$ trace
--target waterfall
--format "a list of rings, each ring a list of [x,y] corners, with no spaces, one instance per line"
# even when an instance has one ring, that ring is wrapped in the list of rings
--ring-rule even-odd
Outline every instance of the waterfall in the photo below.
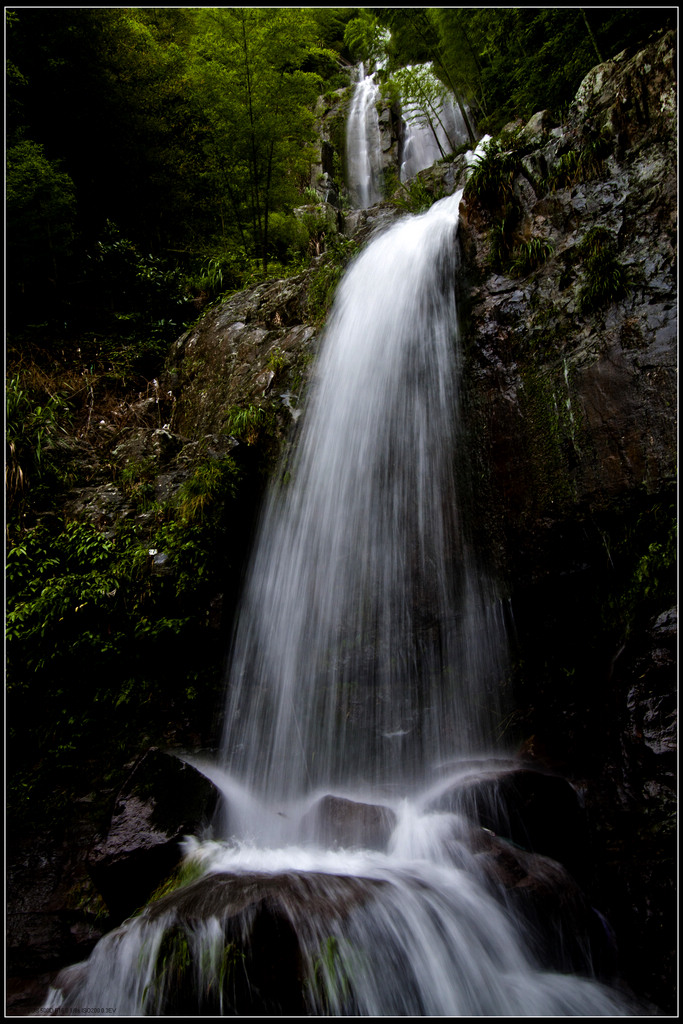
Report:
[[[349,268],[334,302],[294,458],[274,483],[264,511],[233,645],[222,753],[219,765],[199,764],[226,796],[222,837],[188,842],[186,861],[198,878],[155,902],[102,940],[87,962],[64,971],[49,1000],[55,1012],[96,1005],[123,1015],[186,1013],[260,1015],[615,1016],[634,1012],[618,992],[596,981],[587,936],[599,921],[562,865],[496,837],[476,816],[484,805],[506,827],[499,782],[517,771],[514,760],[494,751],[507,658],[501,602],[470,548],[457,486],[462,450],[459,341],[454,298],[459,192],[418,217],[405,218],[371,243]],[[526,890],[541,903],[537,919],[518,910]]]
[[[421,217],[403,220],[363,252],[341,284],[320,355],[316,382],[286,486],[271,493],[246,592],[235,644],[224,749],[225,763],[251,788],[285,801],[314,786],[360,787],[417,784],[455,752],[467,756],[491,745],[503,668],[504,641],[500,605],[473,559],[463,531],[454,478],[459,429],[457,316],[453,291],[459,193]]]
[[[469,138],[461,113],[453,102],[447,100],[440,112],[440,121],[433,126],[425,120],[418,111],[408,105],[403,107],[403,115],[406,126],[400,177],[400,181],[407,181],[416,175],[419,171],[431,166],[445,154],[449,154]]]
[[[402,100],[402,111],[405,127],[402,161],[400,171],[400,181],[405,182],[468,140],[469,136],[462,114],[458,108],[455,99],[436,78],[431,71],[431,65],[419,65],[415,67],[409,66],[395,75],[400,89],[403,82],[407,92],[410,81],[414,82],[415,98]]]
[[[367,209],[382,198],[382,153],[378,115],[376,105],[380,91],[373,74],[366,76],[362,62],[359,66],[359,77],[354,89],[347,122],[347,177],[353,206],[357,209]]]

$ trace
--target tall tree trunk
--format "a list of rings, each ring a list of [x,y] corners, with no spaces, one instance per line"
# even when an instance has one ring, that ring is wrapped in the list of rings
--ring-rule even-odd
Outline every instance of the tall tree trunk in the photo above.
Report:
[[[585,11],[586,10],[580,7],[580,10],[585,26],[598,59],[599,63],[603,63],[603,58],[600,52]]]

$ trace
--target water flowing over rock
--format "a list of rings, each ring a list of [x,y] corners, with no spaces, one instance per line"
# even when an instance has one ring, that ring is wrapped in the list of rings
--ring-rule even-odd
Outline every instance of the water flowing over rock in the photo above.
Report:
[[[373,75],[366,76],[362,63],[359,68],[359,80],[355,86],[347,123],[347,144],[348,164],[347,173],[352,203],[355,208],[364,209],[379,201],[382,196],[382,154],[383,148],[380,132],[380,124],[376,108],[379,91]]]
[[[215,850],[207,854],[215,859],[209,874],[153,904],[101,943],[87,964],[68,969],[57,979],[49,1005],[62,1014],[80,1002],[98,1001],[125,1015],[181,1013],[375,1015],[380,1013],[432,1015],[454,1012],[460,1015],[609,1015],[627,1012],[628,1002],[595,981],[553,973],[537,973],[504,908],[486,896],[485,891],[470,874],[441,865],[407,864],[398,872],[384,860],[360,853],[356,858],[310,857],[309,870],[268,859],[268,852]]]
[[[274,484],[262,522],[239,620],[230,670],[221,768],[211,773],[225,794],[224,840],[190,846],[190,860],[204,877],[157,901],[100,943],[87,963],[58,977],[47,1005],[59,1012],[96,1002],[125,1014],[199,1012],[239,1013],[248,990],[248,1012],[348,1015],[607,1015],[632,1012],[619,992],[566,969],[594,975],[588,906],[561,867],[539,857],[522,860],[491,843],[471,843],[481,815],[476,800],[433,811],[428,797],[448,761],[479,754],[492,744],[505,661],[505,629],[495,590],[477,566],[457,504],[453,458],[459,438],[457,313],[452,293],[460,191],[421,216],[404,220],[376,239],[346,273],[326,333],[288,484]],[[546,940],[539,959],[528,923],[544,914],[582,937],[560,963]],[[110,846],[125,829],[132,792],[111,824]],[[499,790],[480,797],[487,807],[501,801]],[[524,914],[514,914],[513,892],[524,903]],[[390,292],[394,280],[402,282],[400,296]]]
[[[453,251],[459,193],[421,218],[401,222],[374,242],[358,259],[342,282],[319,359],[316,383],[284,494],[272,493],[246,590],[233,661],[223,756],[236,774],[275,798],[300,793],[304,785],[388,784],[402,778],[413,780],[454,748],[465,754],[489,736],[503,662],[500,611],[492,591],[476,571],[454,503],[453,452],[457,450],[457,315],[447,283],[455,271],[446,253]],[[396,280],[403,282],[400,296],[392,290]],[[489,719],[477,710],[485,704]],[[459,559],[457,576],[450,567]]]

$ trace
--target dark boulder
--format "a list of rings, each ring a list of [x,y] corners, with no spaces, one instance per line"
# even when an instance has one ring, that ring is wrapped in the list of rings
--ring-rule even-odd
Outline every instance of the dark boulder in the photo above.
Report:
[[[564,866],[552,858],[523,850],[509,841],[480,830],[473,833],[472,847],[475,852],[476,869],[482,874],[492,891],[510,910],[516,921],[524,922],[524,940],[537,960],[545,969],[595,975],[608,982],[617,977],[617,951],[614,933],[604,914],[592,905],[586,893]]]
[[[368,804],[332,795],[326,795],[319,800],[303,819],[302,828],[304,835],[332,847],[350,848],[359,847],[366,849],[386,849],[392,831],[396,823],[396,816],[390,808],[372,804]]]
[[[199,834],[209,823],[217,805],[218,792],[212,783],[197,770],[176,756],[152,748],[138,762],[117,797],[108,831],[105,837],[94,845],[89,854],[88,868],[114,919],[121,920],[142,906],[152,893],[180,862],[182,855],[180,843],[184,836]]]
[[[94,838],[94,830],[87,817],[88,805],[81,801],[74,808],[74,822],[59,836],[47,829],[25,835],[8,834],[7,853],[6,973],[6,1012],[10,1015],[26,1015],[37,1011],[44,1003],[48,985],[56,972],[66,964],[84,959],[111,925],[106,907],[88,875],[86,863],[87,851]]]
[[[456,813],[531,852],[542,854],[562,863],[573,873],[579,875],[586,856],[586,824],[578,795],[566,779],[529,768],[518,768],[485,773],[456,783],[436,798],[429,809]]]
[[[152,965],[147,990],[139,996],[152,1015],[185,1014],[189,1015],[308,1016],[315,996],[311,988],[311,957],[334,956],[334,925],[345,920],[354,909],[365,906],[385,883],[361,878],[314,873],[300,874],[292,871],[269,875],[255,872],[242,874],[219,873],[207,875],[151,903],[142,917],[123,926],[117,938],[122,941],[129,928],[163,928],[163,935]],[[220,930],[221,966],[216,976],[192,960],[197,954],[196,941],[207,921],[215,922]],[[62,1012],[78,1005],[88,981],[86,964],[64,970],[53,985],[63,993]]]

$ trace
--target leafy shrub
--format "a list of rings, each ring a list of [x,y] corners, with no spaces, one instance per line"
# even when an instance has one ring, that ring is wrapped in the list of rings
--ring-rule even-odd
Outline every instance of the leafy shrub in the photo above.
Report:
[[[51,276],[55,279],[60,264],[71,252],[76,235],[75,227],[77,208],[75,187],[69,175],[59,169],[59,164],[51,161],[45,155],[42,145],[24,138],[7,150],[6,171],[6,204],[9,268],[12,281],[32,290],[33,286],[44,286],[46,279]]]
[[[546,262],[551,255],[553,250],[552,245],[544,239],[538,238],[532,238],[515,247],[510,261],[509,270],[511,276],[520,277],[526,275]]]
[[[474,198],[492,213],[502,209],[509,203],[513,196],[513,181],[518,169],[518,157],[515,151],[504,150],[499,140],[491,140],[470,167],[465,188],[465,195]]]
[[[320,205],[320,197],[314,193],[315,198],[305,200],[312,205],[305,217],[298,217],[293,214],[272,213],[269,222],[269,243],[273,256],[281,260],[289,258],[295,259],[303,254],[308,254],[309,240],[321,229],[320,218],[315,216],[316,205]]]
[[[6,439],[7,453],[5,469],[6,496],[9,510],[13,509],[26,493],[30,484],[34,490],[40,483],[54,478],[55,465],[44,457],[46,452],[55,445],[57,439],[64,430],[62,423],[70,419],[71,407],[66,398],[58,393],[42,395],[23,384],[20,374],[15,372],[8,380],[6,386]]]
[[[391,201],[397,208],[414,215],[422,213],[429,209],[434,203],[444,197],[443,188],[437,187],[433,193],[421,177],[417,176],[406,182],[399,182],[398,189],[391,197]]]
[[[312,320],[319,326],[323,323],[332,305],[337,287],[349,262],[359,253],[360,249],[357,242],[352,239],[347,239],[340,236],[335,239],[324,255],[318,268],[309,285],[307,298],[308,312]]]
[[[240,490],[242,475],[230,457],[202,461],[175,498],[140,522],[125,520],[106,535],[89,522],[51,520],[28,531],[10,547],[7,558],[7,692],[13,772],[9,792],[14,811],[43,814],[54,804],[55,787],[65,795],[88,788],[111,767],[110,760],[125,760],[138,751],[137,743],[160,742],[170,720],[181,723],[202,694],[203,715],[221,689],[224,650],[220,631],[209,627],[209,607],[216,594],[236,591],[244,545]]]
[[[629,292],[631,285],[631,274],[617,261],[617,248],[611,234],[606,228],[599,226],[594,228],[585,235],[578,247],[578,253],[583,262],[583,279],[579,292],[579,306],[582,312],[591,312],[604,307],[624,297]]]

